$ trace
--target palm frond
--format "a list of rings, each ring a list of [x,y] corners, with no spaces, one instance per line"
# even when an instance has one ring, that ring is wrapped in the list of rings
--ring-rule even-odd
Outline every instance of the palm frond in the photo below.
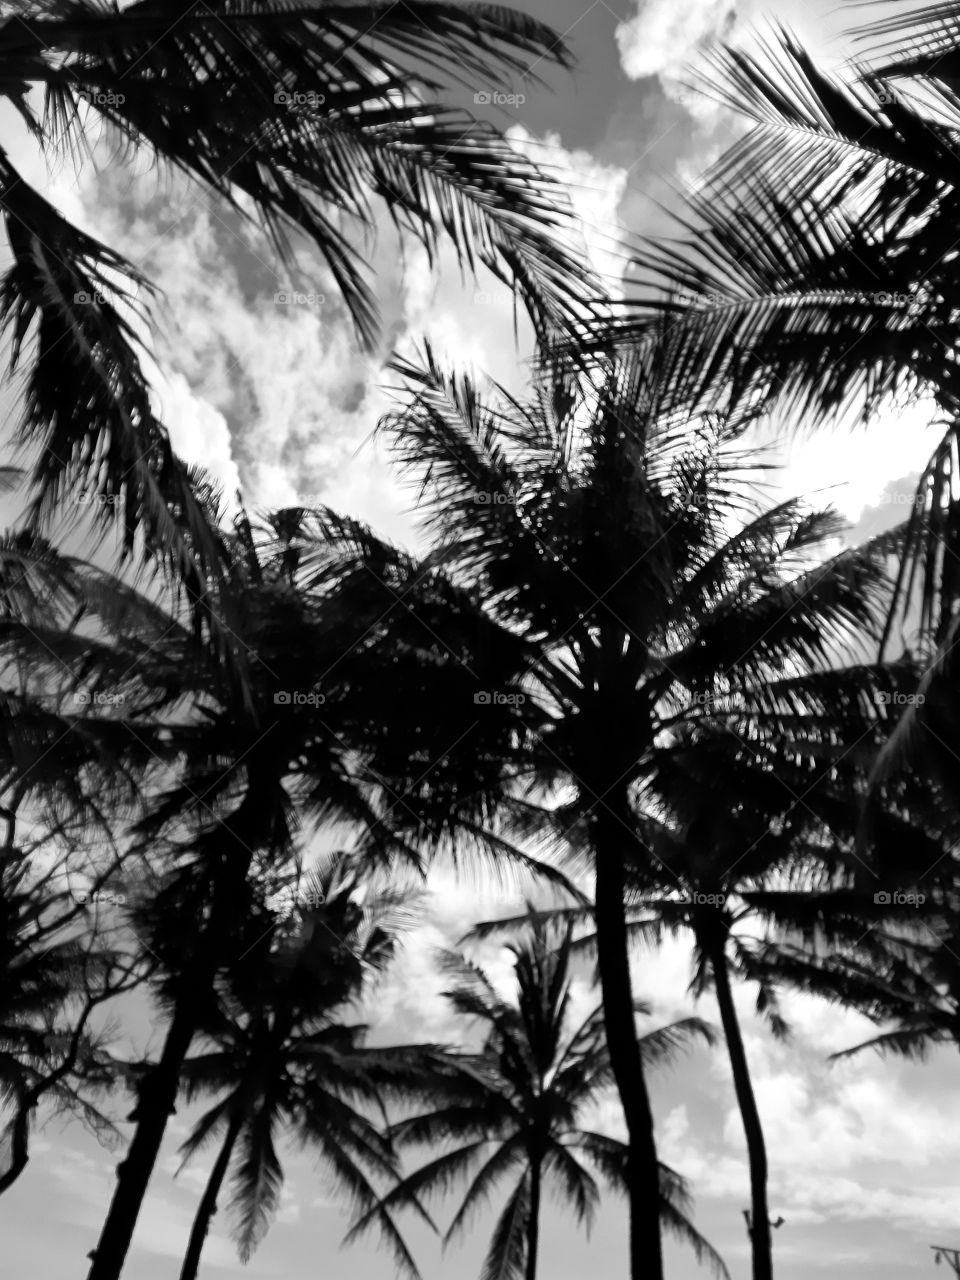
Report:
[[[526,1256],[526,1231],[530,1210],[529,1177],[525,1174],[518,1183],[496,1223],[489,1248],[484,1260],[481,1272],[481,1280],[521,1280]]]
[[[119,255],[71,225],[19,176],[4,153],[0,153],[0,204],[14,261],[0,284],[0,325],[9,332],[11,373],[25,363],[31,345],[20,432],[22,440],[38,449],[38,459],[31,473],[33,522],[40,528],[68,498],[83,504],[101,526],[117,526],[125,554],[132,555],[138,533],[146,556],[159,558],[197,603],[204,601],[220,574],[221,551],[208,511],[196,494],[195,478],[173,452],[166,429],[154,416],[132,326],[123,309],[137,319],[137,298],[115,279],[127,280],[136,292],[147,291],[146,281]]]
[[[637,1039],[643,1060],[650,1065],[666,1065],[671,1063],[678,1053],[689,1049],[693,1042],[700,1039],[710,1046],[715,1045],[717,1037],[714,1028],[700,1018],[688,1017],[646,1033]]]
[[[238,1142],[239,1150],[232,1182],[232,1192],[229,1208],[236,1217],[238,1250],[241,1261],[247,1262],[261,1241],[277,1208],[283,1181],[283,1172],[274,1144],[274,1130],[277,1119],[268,1100],[264,1100],[242,1129]]]
[[[285,257],[295,233],[305,233],[323,254],[364,340],[373,341],[377,312],[357,245],[340,227],[337,213],[356,219],[371,234],[379,217],[371,198],[383,201],[394,224],[416,235],[433,254],[444,233],[467,268],[481,261],[515,288],[544,332],[583,309],[579,298],[597,293],[568,243],[576,229],[562,189],[494,130],[435,100],[452,84],[486,82],[488,92],[542,64],[568,60],[562,41],[543,24],[497,6],[421,2],[400,9],[388,4],[300,8],[260,3],[239,7],[222,0],[170,24],[149,11],[90,15],[82,25],[34,20],[20,36],[24,49],[66,50],[66,66],[40,63],[36,71],[46,82],[48,113],[62,141],[77,137],[84,96],[130,146],[148,145],[157,158],[199,180],[243,213],[244,196]],[[187,115],[195,123],[189,132],[178,126]]]
[[[499,1145],[478,1171],[466,1191],[459,1207],[444,1236],[444,1247],[467,1229],[472,1216],[487,1203],[496,1185],[519,1163],[523,1162],[523,1148],[521,1136],[514,1136]]]
[[[918,1062],[925,1062],[932,1051],[935,1041],[947,1039],[946,1034],[934,1032],[928,1027],[922,1026],[902,1028],[887,1032],[856,1045],[830,1055],[830,1061],[850,1057],[871,1049],[883,1056],[891,1054]]]

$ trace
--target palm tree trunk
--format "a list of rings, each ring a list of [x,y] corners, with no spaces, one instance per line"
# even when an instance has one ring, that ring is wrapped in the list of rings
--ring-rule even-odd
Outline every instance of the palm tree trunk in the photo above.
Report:
[[[102,997],[89,997],[72,1033],[70,1042],[63,1061],[58,1067],[36,1081],[33,1086],[22,1094],[18,1101],[16,1114],[11,1124],[11,1161],[7,1169],[0,1177],[0,1194],[6,1192],[24,1171],[29,1161],[29,1134],[32,1115],[38,1105],[43,1093],[53,1089],[75,1066],[85,1028],[92,1011],[101,1001]]]
[[[596,893],[595,898],[598,967],[601,982],[605,1029],[612,1067],[628,1131],[628,1193],[630,1213],[630,1273],[633,1280],[664,1280],[659,1210],[660,1200],[659,1172],[652,1111],[637,1038],[624,904],[625,882],[623,856],[624,834],[619,818],[603,802],[595,820]]]
[[[29,1158],[29,1129],[31,1113],[35,1104],[21,1099],[10,1126],[11,1138],[11,1155],[9,1165],[0,1177],[0,1194],[6,1192],[15,1182],[26,1168]]]
[[[118,1168],[118,1182],[86,1280],[119,1280],[138,1217],[177,1096],[182,1065],[201,1020],[207,1001],[211,998],[218,968],[226,962],[224,947],[236,926],[236,907],[253,858],[253,848],[261,843],[270,808],[262,804],[257,788],[273,775],[269,767],[256,774],[256,753],[251,753],[248,767],[258,783],[249,785],[236,811],[221,823],[221,865],[212,890],[210,915],[206,925],[198,925],[200,934],[191,971],[183,982],[159,1062],[148,1073],[142,1084],[136,1116],[137,1126],[126,1158]]]
[[[194,1036],[197,1024],[197,1004],[195,1000],[182,1000],[177,1003],[167,1034],[160,1060],[147,1074],[141,1084],[138,1097],[137,1124],[126,1158],[118,1168],[118,1181],[96,1249],[93,1253],[88,1280],[119,1280],[140,1210],[159,1152],[170,1114],[174,1111],[182,1065]]]
[[[525,1280],[536,1280],[537,1261],[539,1238],[539,1218],[541,1198],[542,1174],[541,1161],[538,1157],[531,1161],[530,1200],[527,1234],[527,1248]]]
[[[180,1280],[196,1280],[203,1246],[213,1217],[217,1209],[217,1201],[230,1161],[234,1146],[243,1124],[243,1117],[239,1110],[232,1116],[224,1141],[212,1170],[192,1226],[187,1250],[180,1275]]]
[[[750,1231],[753,1259],[752,1280],[773,1280],[772,1240],[767,1197],[768,1167],[764,1136],[732,992],[724,947],[712,944],[709,954],[715,982],[718,1005],[732,1069],[735,1090],[746,1138],[751,1180],[751,1220]]]

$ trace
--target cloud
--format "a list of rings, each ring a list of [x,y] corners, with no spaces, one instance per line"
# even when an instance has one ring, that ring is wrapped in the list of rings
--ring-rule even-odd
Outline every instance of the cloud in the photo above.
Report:
[[[402,328],[396,334],[397,347],[407,355],[426,338],[444,365],[488,375],[515,393],[525,393],[533,344],[532,328],[522,310],[516,310],[512,291],[482,268],[476,281],[464,277],[452,249],[447,245],[439,253],[432,271],[424,251],[413,250],[403,280]],[[512,145],[568,189],[574,211],[582,224],[576,242],[613,296],[618,293],[625,264],[620,247],[622,229],[617,212],[626,187],[628,169],[599,162],[586,150],[564,148],[559,133],[537,138],[519,124],[506,131]]]
[[[240,485],[249,508],[328,503],[376,524],[392,537],[406,533],[410,523],[401,515],[408,502],[383,452],[370,442],[371,432],[391,401],[382,385],[385,351],[371,355],[359,350],[347,310],[326,267],[305,251],[300,265],[283,270],[262,233],[234,213],[211,205],[194,188],[177,177],[133,204],[119,178],[105,175],[98,184],[98,235],[120,247],[163,291],[147,365],[158,409],[168,426],[175,448],[187,461],[208,467],[230,498]],[[381,282],[387,331],[395,331],[400,307],[399,262],[384,251]]]
[[[181,457],[208,469],[220,483],[229,503],[239,486],[250,508],[326,503],[365,520],[390,537],[407,542],[415,537],[409,492],[373,431],[393,403],[390,385],[397,381],[384,368],[392,348],[409,355],[427,337],[445,363],[486,373],[518,391],[525,385],[533,339],[529,321],[515,307],[512,292],[482,268],[477,281],[465,276],[450,245],[442,248],[434,265],[416,243],[398,255],[395,237],[386,234],[371,250],[371,269],[383,319],[383,341],[372,355],[359,350],[344,303],[326,266],[306,247],[299,266],[283,270],[265,236],[238,213],[211,202],[199,188],[176,175],[152,182],[149,174],[137,174],[134,199],[128,176],[109,168],[95,175],[90,167],[71,195],[94,234],[115,245],[163,291],[147,367],[157,408]],[[570,184],[589,255],[615,287],[621,273],[615,220],[627,171],[597,162],[587,151],[567,151],[557,135],[538,141],[519,125],[510,131],[514,145]]]
[[[680,72],[696,50],[709,42],[729,36],[736,22],[737,8],[733,0],[638,0],[638,12],[635,17],[618,25],[615,32],[622,68],[628,77],[635,80],[663,73],[674,75]]]
[[[904,406],[886,406],[865,426],[853,419],[815,431],[803,430],[774,413],[761,426],[744,436],[744,445],[777,469],[771,473],[772,483],[768,483],[771,501],[802,494],[816,507],[834,507],[853,523],[867,514],[863,509],[880,505],[893,517],[882,522],[884,528],[909,515],[909,504],[902,499],[891,501],[891,477],[913,477],[923,469],[942,435],[942,428],[933,424],[934,406],[927,400]],[[863,525],[863,531],[867,536],[877,528]]]
[[[176,371],[164,372],[150,361],[147,366],[149,380],[154,396],[154,411],[168,427],[173,448],[180,456],[193,465],[201,466],[221,484],[227,502],[242,485],[239,470],[233,454],[232,440],[226,418],[214,405],[193,390],[184,374]]]
[[[512,959],[501,940],[489,940],[461,949],[460,940],[476,921],[518,914],[524,909],[521,892],[508,886],[501,890],[481,873],[472,880],[457,877],[447,868],[437,866],[429,871],[426,919],[416,930],[405,936],[393,964],[371,991],[364,1010],[364,1020],[377,1028],[377,1038],[385,1042],[416,1041],[462,1043],[466,1029],[464,1020],[454,1013],[442,992],[449,987],[449,978],[439,971],[434,957],[439,950],[469,950],[470,959],[481,966],[501,993],[508,996],[513,987]]]
[[[952,1056],[947,1053],[923,1067],[868,1055],[829,1063],[827,1054],[865,1039],[872,1029],[861,1016],[785,991],[782,1006],[794,1033],[786,1043],[773,1040],[753,1011],[751,990],[741,985],[735,995],[770,1162],[770,1200],[774,1214],[782,1213],[791,1227],[879,1222],[898,1232],[951,1225],[960,1209],[951,1174],[960,1153],[960,1108],[945,1082],[952,1077]],[[659,1115],[657,1133],[661,1157],[690,1180],[699,1206],[709,1201],[748,1203],[749,1173],[742,1122],[735,1103],[728,1057],[722,1042],[706,1061],[700,1056],[679,1068]]]
[[[512,144],[553,178],[567,187],[575,214],[581,223],[585,249],[590,265],[603,278],[608,291],[615,297],[622,296],[621,279],[625,265],[621,249],[621,237],[627,233],[619,218],[618,211],[625,192],[629,170],[622,166],[601,163],[588,151],[582,149],[566,150],[558,133],[548,133],[541,139],[537,139],[521,126],[514,126],[507,132]]]

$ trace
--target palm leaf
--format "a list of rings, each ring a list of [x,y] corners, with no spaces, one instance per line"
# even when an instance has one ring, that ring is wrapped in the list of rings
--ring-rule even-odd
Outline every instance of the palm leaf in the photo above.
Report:
[[[516,1186],[495,1225],[489,1248],[484,1260],[481,1272],[481,1280],[521,1280],[526,1256],[526,1234],[530,1210],[529,1177],[525,1174]]]

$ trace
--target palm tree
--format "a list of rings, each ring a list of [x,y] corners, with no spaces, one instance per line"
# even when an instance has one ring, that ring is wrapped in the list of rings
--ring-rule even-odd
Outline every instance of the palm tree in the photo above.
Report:
[[[826,671],[814,669],[772,679],[746,692],[744,702],[760,707],[790,698],[794,712],[789,730],[743,741],[731,710],[739,710],[740,694],[715,701],[712,710],[723,717],[699,726],[685,726],[650,778],[640,836],[655,854],[632,880],[635,919],[630,932],[658,936],[663,929],[688,932],[694,947],[693,990],[698,996],[711,984],[716,998],[747,1147],[751,1193],[749,1223],[753,1280],[773,1280],[773,1243],[768,1198],[768,1154],[731,981],[737,975],[757,986],[757,1008],[778,1037],[789,1030],[779,1011],[775,939],[789,923],[809,912],[811,892],[827,919],[833,940],[842,932],[839,919],[827,910],[824,892],[838,884],[838,864],[849,876],[861,799],[865,790],[863,719],[858,713],[849,722],[843,710],[862,695],[864,676],[892,688],[911,683],[910,670],[855,666]],[[805,756],[825,719],[833,718],[834,745],[825,751]],[[760,937],[750,935],[751,918],[761,925]]]
[[[613,1083],[612,1067],[604,1036],[602,1007],[595,1008],[577,1027],[571,1024],[571,932],[548,927],[532,911],[527,918],[526,938],[513,946],[516,1001],[501,998],[483,970],[451,952],[440,958],[454,985],[445,994],[456,1013],[480,1025],[484,1043],[478,1052],[461,1057],[460,1087],[454,1099],[392,1125],[391,1136],[402,1146],[453,1146],[408,1177],[381,1202],[387,1208],[408,1197],[448,1191],[458,1180],[472,1178],[444,1240],[445,1245],[458,1234],[499,1183],[516,1181],[492,1234],[482,1273],[510,1280],[536,1280],[542,1193],[551,1182],[589,1230],[599,1201],[598,1178],[618,1194],[626,1190],[627,1144],[584,1126],[590,1109]],[[729,1276],[722,1260],[690,1223],[683,1180],[663,1165],[658,1209],[665,1225],[695,1249],[698,1260],[709,1262],[720,1276]],[[645,1063],[660,1065],[697,1035],[712,1043],[711,1029],[697,1018],[689,1018],[643,1035],[639,1042]],[[649,1008],[638,1002],[637,1013],[649,1014]]]
[[[38,1104],[51,1100],[61,1109],[76,1115],[100,1135],[113,1128],[91,1100],[91,1092],[115,1083],[117,1071],[99,1036],[90,1032],[90,1017],[99,1006],[136,986],[142,978],[93,931],[87,936],[77,928],[79,912],[72,894],[55,886],[62,878],[63,864],[42,849],[13,846],[13,820],[8,817],[8,842],[0,852],[0,1096],[10,1109],[4,1136],[9,1158],[0,1175],[0,1195],[11,1188],[29,1163],[30,1129]],[[51,863],[42,873],[36,869],[41,859]]]
[[[505,90],[543,64],[569,65],[569,56],[558,34],[532,18],[494,5],[425,0],[414,4],[373,3],[333,7],[316,3],[153,0],[111,7],[88,0],[5,0],[0,6],[0,89],[45,153],[82,155],[104,125],[125,157],[140,153],[188,177],[264,227],[288,265],[297,239],[311,241],[329,267],[363,342],[372,344],[378,316],[359,245],[377,227],[382,202],[396,230],[416,236],[432,253],[444,239],[471,270],[480,262],[512,286],[543,336],[591,310],[580,300],[598,295],[568,237],[575,227],[563,190],[509,145],[501,133],[441,101],[457,86]],[[27,371],[22,435],[38,452],[32,476],[34,524],[47,520],[66,492],[87,488],[99,498],[96,514],[122,531],[124,553],[133,553],[139,533],[146,554],[166,564],[210,627],[219,626],[207,596],[221,569],[215,530],[153,407],[138,348],[151,301],[151,285],[122,255],[72,225],[18,172],[6,150],[0,149],[0,212],[13,261],[0,283],[0,324],[9,336],[12,368]],[[44,110],[36,112],[30,89],[42,91]]]
[[[154,772],[154,791],[146,811],[158,854],[168,823],[193,833],[193,861],[181,850],[162,868],[159,897],[132,911],[140,950],[152,949],[159,960],[160,991],[174,1006],[161,1059],[140,1076],[136,1132],[120,1170],[101,1264],[120,1267],[176,1094],[177,1075],[217,968],[231,959],[230,933],[245,898],[239,892],[233,908],[225,904],[225,886],[242,887],[253,849],[270,848],[265,834],[278,817],[268,769],[256,770],[247,801],[256,815],[246,819],[240,836],[217,792],[235,784],[235,768],[264,732],[254,733],[255,713],[239,695],[221,695],[220,717],[232,716],[237,754],[224,753],[225,725],[214,717],[204,718],[203,696],[214,698],[218,673],[194,644],[190,627],[146,596],[89,566],[48,555],[42,565],[75,607],[58,606],[41,619],[31,614],[32,599],[12,599],[2,628],[7,674],[33,720],[26,757],[12,742],[11,764],[14,786],[36,786],[34,763],[51,755],[58,761],[52,789],[72,764],[107,756],[114,776],[138,783],[145,761]],[[162,945],[150,928],[174,897],[184,911],[201,891],[204,869],[212,882],[209,909],[196,907],[192,928],[182,919],[181,960],[174,940]],[[171,803],[170,766],[184,766],[184,791]],[[197,710],[182,715],[183,701],[194,696]],[[196,964],[194,988],[181,964]]]
[[[415,1275],[415,1266],[388,1212],[376,1209],[379,1198],[369,1175],[397,1180],[397,1163],[390,1143],[366,1112],[383,1108],[383,1096],[422,1097],[427,1074],[434,1086],[441,1055],[423,1046],[368,1048],[363,1043],[366,1027],[342,1021],[349,1005],[361,996],[366,979],[390,961],[399,928],[412,916],[409,896],[395,890],[358,899],[358,868],[342,862],[307,880],[276,928],[220,986],[217,1012],[202,1031],[210,1047],[184,1061],[182,1073],[187,1099],[213,1093],[217,1101],[200,1117],[182,1148],[185,1163],[217,1133],[224,1134],[197,1212],[181,1271],[181,1280],[196,1280],[201,1252],[225,1180],[233,1168],[239,1257],[246,1262],[264,1234],[277,1205],[283,1174],[276,1148],[277,1137],[285,1128],[318,1152],[360,1209],[371,1210],[392,1246],[398,1267]]]
[[[913,779],[917,794],[909,797],[911,830],[895,829],[887,847],[872,851],[879,892],[869,902],[857,901],[854,894],[834,896],[849,913],[847,944],[836,949],[809,947],[813,924],[823,934],[823,917],[808,916],[774,958],[782,981],[853,1007],[883,1028],[865,1042],[832,1055],[836,1059],[870,1048],[922,1061],[934,1044],[960,1044],[960,896],[958,892],[956,853],[958,838],[955,798],[950,790],[940,795],[923,774]],[[891,814],[871,814],[878,828],[889,825]]]
[[[867,780],[863,743],[852,740],[828,753],[806,756],[817,721],[831,715],[842,733],[844,702],[862,693],[864,671],[855,667],[808,673],[712,701],[711,716],[699,725],[682,725],[670,750],[664,751],[648,780],[637,820],[639,837],[651,856],[628,868],[628,932],[632,942],[650,945],[667,933],[688,933],[693,943],[693,992],[698,999],[710,985],[714,988],[747,1146],[751,1191],[750,1227],[754,1280],[772,1280],[772,1236],[768,1202],[768,1154],[731,980],[737,976],[756,986],[758,1010],[779,1038],[789,1033],[778,1000],[778,986],[787,985],[834,998],[873,1014],[890,1007],[891,981],[885,980],[886,999],[857,964],[890,965],[894,957],[875,940],[864,941],[865,924],[883,919],[870,895],[857,890],[853,873],[860,804]],[[745,701],[773,704],[788,692],[796,712],[790,731],[746,742],[731,724]],[[901,865],[932,866],[944,851],[944,842],[929,840],[902,814],[891,808],[883,813],[890,845],[897,849]],[[595,911],[578,905],[538,912],[538,918],[567,926],[594,925]],[[523,915],[481,923],[468,936],[480,939],[526,929],[529,921]],[[808,936],[814,924],[834,955],[842,947],[845,963],[825,968],[817,962]],[[888,679],[890,691],[911,685],[913,673],[901,664],[870,670],[878,685]],[[596,953],[596,933],[592,929],[573,944],[577,955]],[[875,868],[883,865],[884,850],[873,850]],[[858,738],[863,724],[851,724]]]
[[[773,405],[807,429],[859,415],[866,423],[878,409],[928,399],[945,433],[920,478],[903,552],[895,606],[920,609],[921,628],[940,642],[927,700],[910,708],[893,756],[902,762],[906,735],[924,736],[927,754],[949,760],[948,749],[938,745],[935,706],[951,737],[956,734],[955,603],[959,589],[954,549],[960,512],[955,491],[960,395],[952,356],[959,322],[954,228],[960,203],[960,176],[954,159],[960,134],[960,98],[952,68],[959,47],[957,4],[949,2],[869,22],[854,33],[865,55],[835,74],[824,71],[794,39],[783,34],[751,51],[726,47],[712,53],[701,87],[748,120],[748,131],[716,161],[677,217],[678,236],[645,246],[638,258],[642,279],[635,301],[640,310],[616,326],[618,341],[658,341],[675,404],[756,411]]]
[[[419,865],[419,853],[403,832],[416,832],[419,820],[392,792],[383,741],[399,741],[406,732],[402,708],[382,700],[376,661],[385,660],[392,680],[418,666],[416,653],[402,667],[370,650],[367,622],[303,589],[293,579],[294,551],[284,533],[290,519],[282,517],[258,531],[242,516],[233,529],[218,528],[236,609],[230,616],[231,644],[250,666],[246,687],[224,679],[217,657],[195,645],[187,609],[173,610],[112,576],[77,561],[42,563],[49,578],[67,575],[70,595],[45,623],[30,612],[34,596],[23,586],[0,629],[15,708],[28,712],[27,752],[15,738],[4,761],[13,786],[43,783],[55,793],[65,775],[64,801],[77,789],[102,757],[99,775],[135,783],[152,769],[147,793],[139,796],[138,820],[123,857],[123,874],[141,883],[126,909],[136,949],[153,958],[153,991],[168,1016],[161,1055],[136,1075],[135,1127],[93,1261],[91,1280],[119,1275],[175,1100],[182,1066],[195,1036],[213,1009],[216,982],[263,932],[255,888],[264,874],[291,870],[299,858],[299,827],[337,820],[362,833],[370,859]],[[38,759],[50,771],[49,756],[58,761],[52,777],[32,773]],[[506,750],[506,726],[497,749]],[[376,794],[391,797],[378,807]]]
[[[181,1067],[197,1032],[214,1012],[216,978],[240,960],[263,932],[264,921],[256,906],[256,884],[261,875],[297,865],[297,825],[333,819],[370,826],[374,821],[355,767],[356,735],[349,730],[350,701],[356,690],[328,676],[348,641],[330,614],[321,618],[311,600],[287,586],[279,565],[263,562],[242,524],[231,540],[231,586],[243,608],[230,619],[236,645],[258,656],[251,669],[250,701],[234,686],[214,686],[216,675],[179,619],[140,613],[121,620],[105,654],[104,683],[122,671],[135,690],[129,696],[131,730],[167,735],[168,749],[181,764],[181,774],[156,790],[138,830],[142,848],[161,863],[145,895],[131,913],[136,933],[159,961],[157,996],[170,1015],[160,1059],[139,1080],[135,1130],[93,1260],[90,1280],[119,1275],[177,1091]],[[303,703],[279,686],[294,683],[305,693]],[[328,699],[321,717],[313,697]],[[323,676],[326,695],[313,694]]]
[[[136,811],[140,784],[162,755],[162,747],[146,733],[138,742],[110,718],[84,719],[62,687],[83,647],[63,640],[80,615],[109,600],[114,611],[123,599],[123,587],[105,595],[101,575],[60,554],[36,534],[24,531],[0,534],[0,814],[7,826],[0,854],[0,1024],[2,1091],[12,1110],[6,1126],[10,1158],[0,1177],[0,1191],[6,1191],[23,1173],[29,1160],[30,1129],[37,1106],[48,1099],[77,1114],[99,1134],[113,1129],[90,1100],[90,1091],[114,1082],[118,1068],[89,1024],[99,1006],[144,981],[144,967],[114,945],[74,891],[78,874],[94,895],[109,885],[118,870],[117,860],[102,853],[116,849],[117,833]],[[46,643],[60,636],[59,657]],[[17,834],[25,813],[29,835]]]
[[[684,419],[666,407],[656,351],[643,347],[608,359],[580,379],[562,362],[546,370],[524,404],[495,393],[488,401],[467,377],[446,377],[428,353],[423,368],[401,365],[413,395],[387,424],[402,465],[421,481],[419,500],[433,544],[422,560],[404,555],[356,524],[322,513],[303,518],[297,540],[303,581],[327,581],[329,602],[367,617],[385,655],[420,650],[422,674],[407,696],[384,678],[381,697],[401,700],[414,739],[426,745],[412,760],[403,803],[441,831],[454,831],[463,798],[499,819],[506,834],[552,836],[595,875],[598,963],[612,1067],[628,1126],[632,1275],[660,1279],[657,1157],[652,1113],[635,1029],[625,905],[629,869],[652,857],[637,833],[643,790],[684,724],[711,717],[710,700],[728,694],[758,692],[729,711],[730,725],[748,743],[797,729],[789,677],[879,637],[891,589],[885,569],[891,543],[882,539],[810,567],[819,546],[842,531],[836,517],[824,513],[802,516],[791,502],[762,515],[749,479],[756,462],[737,453],[737,419]],[[863,663],[850,677],[856,692],[843,727],[820,706],[808,719],[808,758],[843,749],[857,723],[866,740],[881,715],[876,670]],[[467,701],[481,703],[457,738],[450,720]],[[514,725],[509,752],[496,756],[501,725]],[[477,824],[469,817],[459,829],[470,835]]]

